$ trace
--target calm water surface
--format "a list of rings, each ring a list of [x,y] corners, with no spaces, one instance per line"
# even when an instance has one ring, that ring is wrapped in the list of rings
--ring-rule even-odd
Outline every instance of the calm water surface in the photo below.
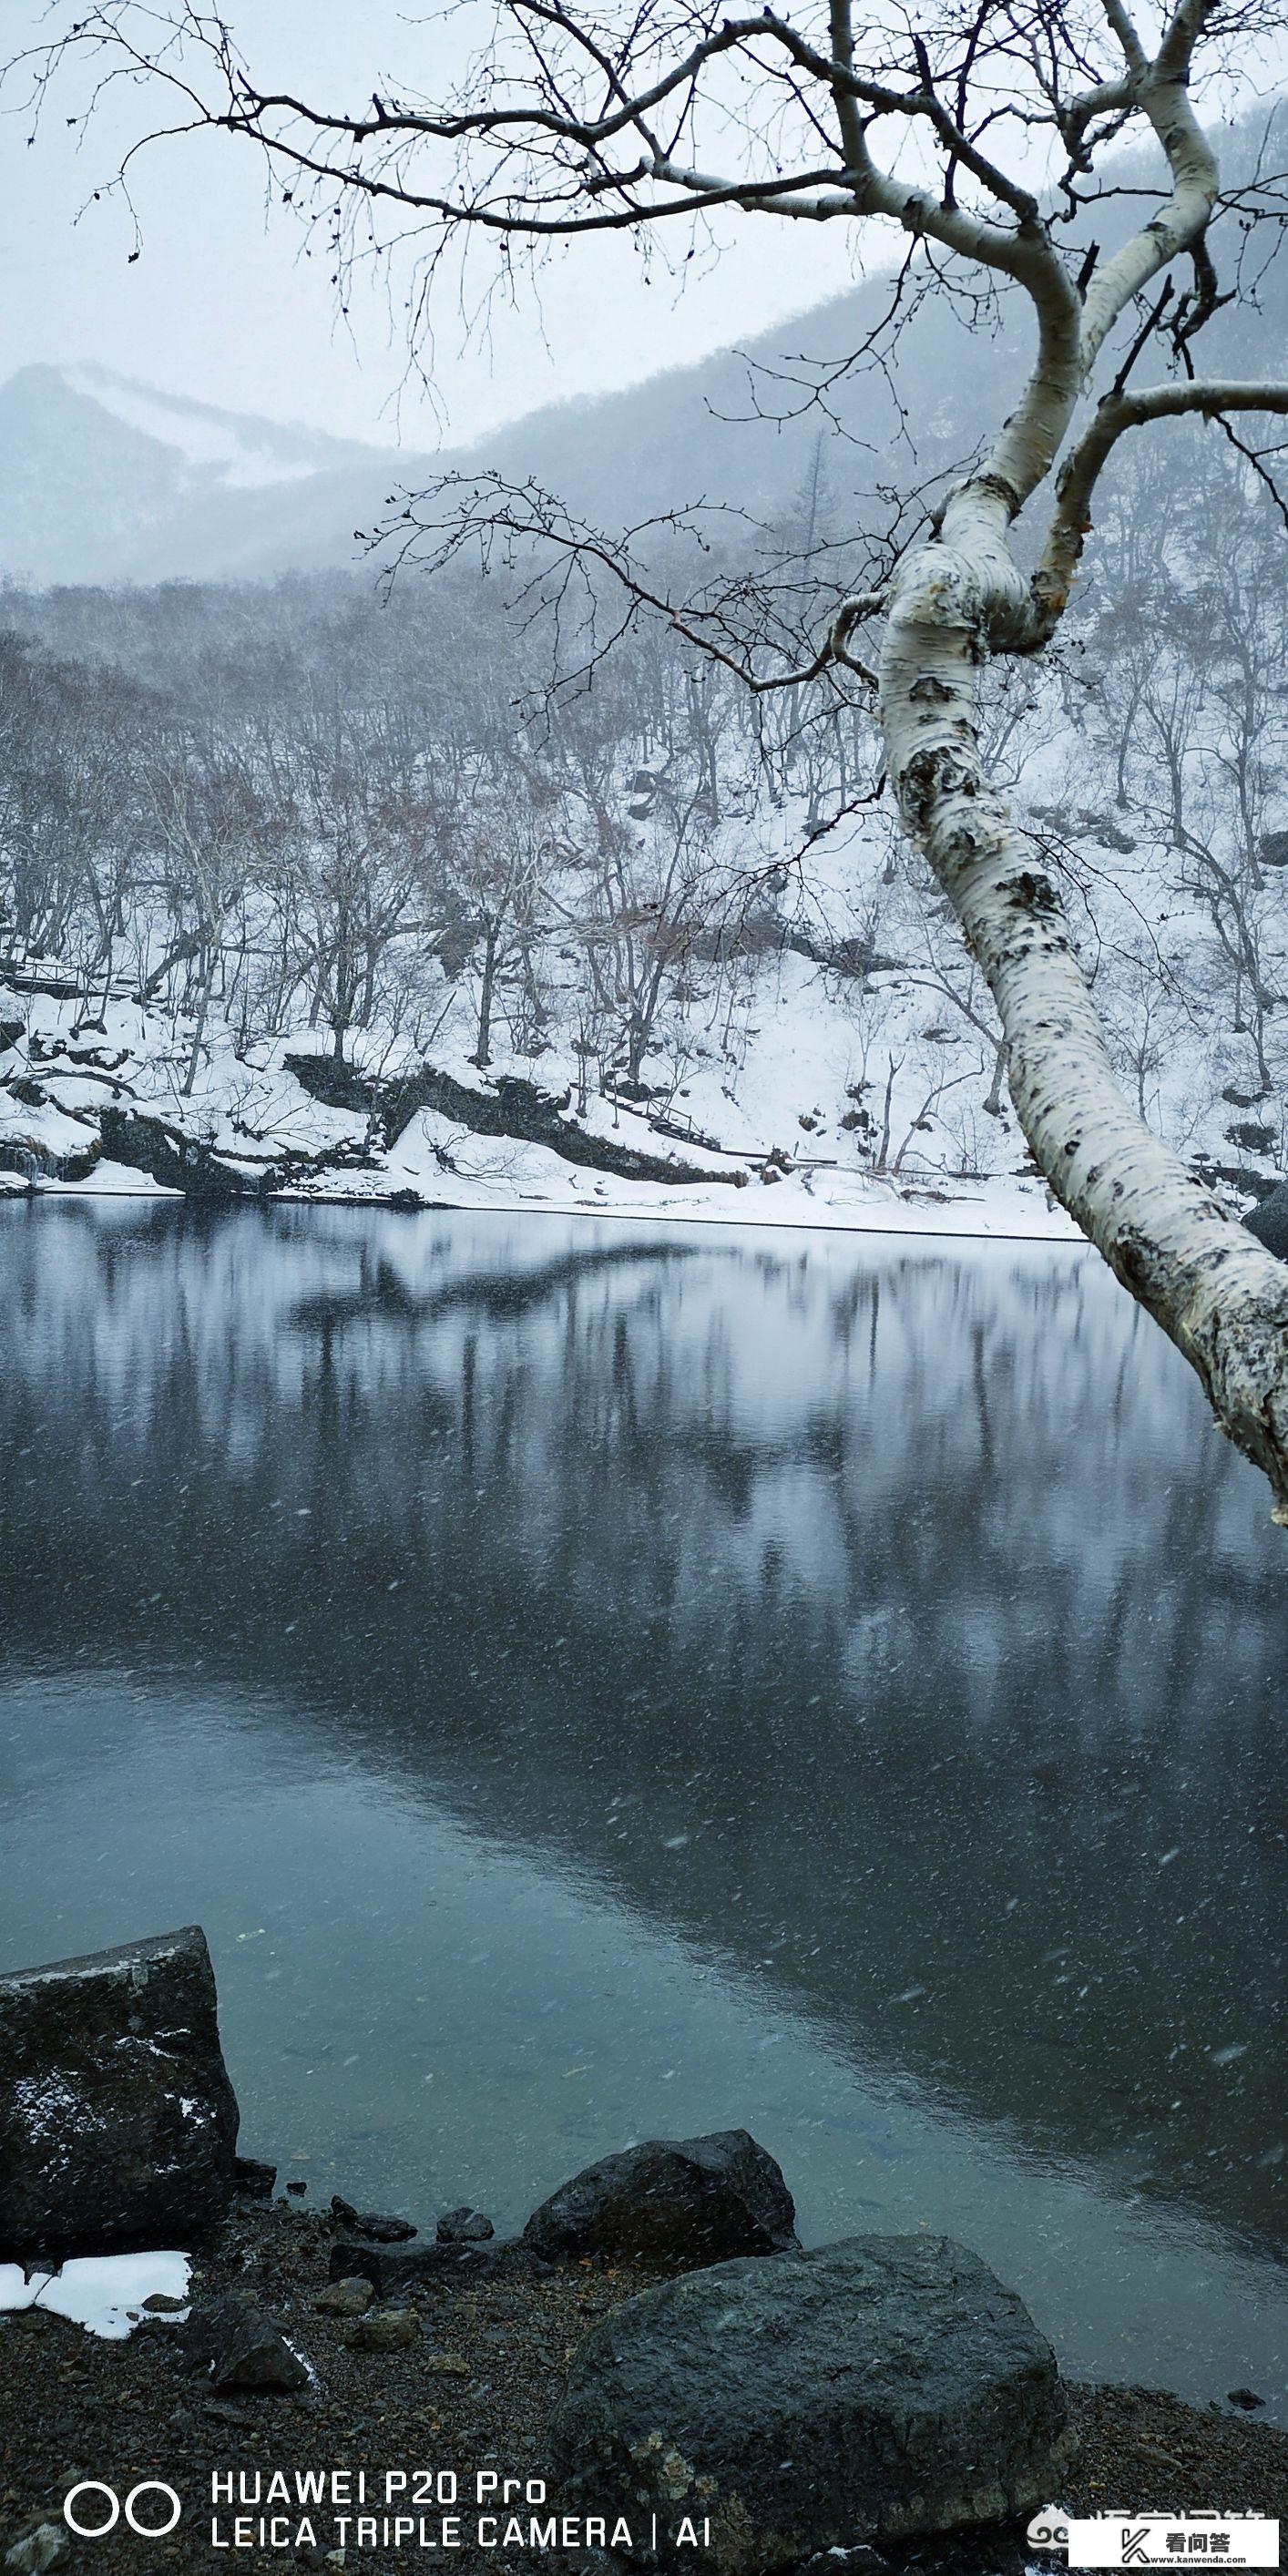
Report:
[[[521,1218],[43,1203],[0,1210],[6,1348],[0,1379],[1,1958],[17,1965],[200,1919],[212,1940],[245,2143],[309,2182],[427,2216],[468,2197],[510,2224],[578,2163],[639,2136],[745,2123],[782,2159],[810,2240],[863,2228],[948,2230],[978,2247],[1025,2295],[1069,2366],[1215,2396],[1248,2381],[1287,2414],[1284,1737],[1288,1556],[1260,1483],[1210,1428],[1184,1366],[1084,1253]]]

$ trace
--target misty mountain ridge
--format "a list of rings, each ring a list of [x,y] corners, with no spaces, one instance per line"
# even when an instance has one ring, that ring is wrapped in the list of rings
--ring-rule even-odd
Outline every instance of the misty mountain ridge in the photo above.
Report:
[[[842,489],[870,488],[899,429],[892,389],[878,370],[847,377],[823,409],[810,400],[815,367],[840,361],[873,319],[885,282],[877,281],[745,343],[615,393],[549,405],[470,444],[432,453],[342,440],[167,394],[142,380],[90,364],[28,366],[0,387],[0,573],[28,585],[268,578],[353,564],[360,553],[354,530],[380,525],[393,494],[423,489],[444,473],[494,470],[513,480],[534,479],[595,521],[614,526],[701,500],[772,519],[802,490],[821,436]],[[934,446],[963,432],[962,383],[970,333],[955,312],[939,305],[931,332],[919,316],[900,360],[900,398],[913,402]],[[981,430],[996,396],[999,363],[1010,373],[1017,355],[1007,331],[990,343],[990,364],[975,368],[971,427]]]
[[[377,450],[304,427],[289,427],[170,394],[116,371],[87,364],[24,367],[0,389],[0,565],[9,576],[39,584],[163,579],[218,568],[230,572],[274,569],[271,535],[275,514],[287,493],[351,481],[366,469],[387,476],[389,462]]]
[[[445,473],[494,471],[514,482],[533,480],[595,524],[612,530],[701,501],[771,523],[790,515],[821,469],[832,502],[863,527],[866,496],[895,479],[908,486],[965,469],[1018,390],[1032,340],[1027,297],[1007,289],[984,308],[916,287],[881,359],[853,359],[890,310],[891,276],[884,272],[740,344],[597,397],[550,403],[473,441],[433,451],[382,447],[199,402],[98,364],[29,365],[0,388],[0,576],[31,586],[258,579],[356,566],[364,550],[354,531],[379,529],[395,496],[422,491]],[[1288,273],[1276,259],[1261,278],[1257,298],[1220,309],[1203,335],[1204,365],[1210,372],[1255,375],[1288,364]],[[1252,173],[1265,116],[1227,130],[1222,147],[1229,182]],[[1104,259],[1138,213],[1129,195],[1088,209]],[[1233,266],[1240,239],[1230,217],[1213,238],[1219,270]],[[1158,169],[1136,153],[1116,176],[1157,185]]]

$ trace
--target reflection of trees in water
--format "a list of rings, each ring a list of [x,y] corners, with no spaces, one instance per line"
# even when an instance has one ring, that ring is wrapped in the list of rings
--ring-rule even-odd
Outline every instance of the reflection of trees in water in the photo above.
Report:
[[[294,1215],[92,1217],[82,1208],[14,1225],[10,1269],[21,1317],[0,1409],[14,1473],[2,1505],[15,1634],[28,1645],[192,1662],[363,1722],[362,1757],[599,1867],[630,1900],[773,1977],[877,2057],[1065,2152],[1099,2151],[1233,2218],[1268,2226],[1280,2122],[1271,2041],[1282,1999],[1283,1852],[1276,1785],[1283,1572],[1251,1476],[1207,1429],[1182,1368],[1088,1259],[1005,1247],[956,1259],[886,1243],[786,1245],[471,1222]]]

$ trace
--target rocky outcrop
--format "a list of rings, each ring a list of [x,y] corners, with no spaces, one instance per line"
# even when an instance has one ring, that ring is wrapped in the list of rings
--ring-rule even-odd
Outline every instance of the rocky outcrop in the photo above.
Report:
[[[262,2160],[239,2155],[234,2159],[234,2180],[236,2191],[242,2196],[255,2199],[272,2199],[277,2177],[277,2167]]]
[[[216,1154],[213,1149],[157,1118],[132,1109],[105,1106],[99,1114],[103,1153],[112,1161],[150,1174],[160,1185],[215,1202],[262,1195],[278,1176],[243,1170]]]
[[[0,2258],[189,2244],[223,2217],[234,2195],[238,2110],[219,2042],[215,1980],[204,1935],[195,1925],[169,1935],[0,1977]]]
[[[681,2568],[694,2556],[676,2541],[682,2517],[711,2523],[707,2564],[720,2576],[786,2567],[821,2552],[990,2522],[1027,2512],[1055,2492],[1069,2451],[1065,2399],[1052,2352],[1017,2296],[1002,2286],[977,2256],[943,2238],[858,2238],[778,2262],[732,2261],[651,2290],[615,2309],[576,2351],[552,2430],[553,2464],[568,2492],[639,2523],[658,2515],[656,2563]]]
[[[499,1076],[484,1089],[475,1088],[429,1066],[393,1083],[370,1080],[331,1057],[291,1054],[283,1058],[287,1069],[310,1095],[329,1106],[379,1112],[391,1145],[421,1109],[430,1109],[471,1131],[545,1145],[570,1163],[633,1179],[679,1185],[722,1181],[742,1187],[748,1175],[740,1170],[696,1167],[673,1156],[655,1155],[587,1131],[566,1115],[571,1094],[551,1094],[523,1077]]]
[[[603,2159],[569,2180],[530,2216],[522,2240],[545,2260],[600,2256],[612,2259],[708,2264],[733,2256],[771,2253],[796,2246],[794,2205],[779,2165],[744,2129],[679,2141],[650,2141]]]

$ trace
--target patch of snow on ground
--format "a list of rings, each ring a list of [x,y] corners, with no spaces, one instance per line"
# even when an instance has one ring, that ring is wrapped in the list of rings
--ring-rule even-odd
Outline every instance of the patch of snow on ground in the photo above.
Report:
[[[1083,1244],[1080,1231],[1040,1185],[997,1177],[978,1183],[900,1185],[841,1170],[793,1173],[769,1186],[757,1178],[741,1189],[720,1182],[671,1188],[570,1164],[547,1146],[479,1135],[429,1111],[421,1111],[388,1154],[379,1191],[410,1189],[435,1206],[479,1209],[523,1206],[551,1213],[601,1213],[656,1220],[952,1236],[1020,1237]]]
[[[164,1186],[149,1174],[100,1156],[89,1178],[79,1181],[60,1181],[48,1176],[40,1182],[40,1191],[66,1195],[140,1197],[168,1199],[182,1197],[182,1193]],[[13,1179],[13,1175],[0,1175],[0,1179]]]
[[[157,2295],[187,2300],[191,2258],[178,2250],[69,2259],[56,2273],[35,2272],[29,2281],[18,2264],[0,2264],[0,2313],[40,2306],[81,2325],[103,2339],[123,2339],[139,2321],[145,2299]]]

